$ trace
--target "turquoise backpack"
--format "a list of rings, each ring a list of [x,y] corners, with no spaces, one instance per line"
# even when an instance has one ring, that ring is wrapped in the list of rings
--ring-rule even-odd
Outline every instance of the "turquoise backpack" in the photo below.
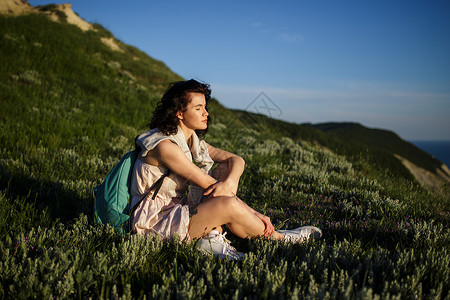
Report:
[[[129,232],[131,228],[130,217],[143,199],[147,196],[149,192],[155,189],[152,199],[155,199],[164,179],[170,172],[165,174],[155,182],[148,192],[131,208],[131,196],[130,192],[132,171],[140,150],[136,149],[125,154],[107,175],[104,181],[99,185],[94,188],[94,194],[95,198],[94,207],[94,211],[95,219],[100,223],[109,224],[116,229],[124,233]]]

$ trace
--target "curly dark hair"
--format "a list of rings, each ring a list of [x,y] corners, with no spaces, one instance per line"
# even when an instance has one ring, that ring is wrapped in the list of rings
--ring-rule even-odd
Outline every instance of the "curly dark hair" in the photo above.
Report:
[[[176,115],[178,111],[185,111],[187,106],[190,101],[189,93],[200,93],[205,96],[206,104],[206,110],[208,102],[211,98],[211,90],[208,84],[199,82],[193,79],[185,81],[179,81],[170,83],[169,87],[158,103],[156,109],[154,110],[152,118],[148,126],[151,129],[157,128],[166,135],[176,134],[178,129],[179,120]],[[206,133],[208,129],[203,130],[195,130],[198,136],[203,137]],[[210,121],[210,117],[208,114],[208,125]]]

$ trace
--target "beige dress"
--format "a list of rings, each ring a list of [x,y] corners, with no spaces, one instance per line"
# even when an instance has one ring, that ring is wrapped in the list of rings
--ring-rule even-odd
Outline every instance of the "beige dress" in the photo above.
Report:
[[[195,207],[199,204],[202,199],[203,190],[196,186],[190,185],[189,181],[173,172],[171,172],[164,180],[154,200],[152,198],[155,191],[151,191],[138,206],[133,215],[132,225],[134,230],[139,234],[145,235],[150,233],[159,235],[164,238],[170,238],[176,235],[182,240],[189,240],[188,228],[190,217],[190,208]],[[193,144],[190,150],[186,143],[184,135],[179,128],[177,135],[167,136],[163,135],[158,129],[153,129],[139,136],[136,141],[142,150],[140,155],[144,156],[160,142],[167,139],[179,145],[189,159],[193,159],[200,168],[208,174],[214,161],[210,158],[205,141],[200,141],[194,132],[193,140]],[[165,167],[159,167],[148,164],[138,159],[135,164],[132,175],[131,190],[132,199],[131,203],[133,207],[150,189],[155,182],[164,174],[169,170]],[[186,193],[189,186],[190,186],[189,193]]]

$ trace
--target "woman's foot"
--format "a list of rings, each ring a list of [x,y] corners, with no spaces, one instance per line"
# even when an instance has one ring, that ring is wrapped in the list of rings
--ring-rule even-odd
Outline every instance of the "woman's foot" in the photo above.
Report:
[[[218,230],[212,230],[209,234],[202,238],[197,241],[196,247],[202,252],[216,256],[220,258],[229,258],[232,260],[237,260],[242,259],[245,254],[237,251],[231,244],[229,240],[225,238],[226,232],[224,234],[220,234]]]
[[[277,232],[284,235],[284,239],[287,241],[294,243],[306,241],[311,239],[312,240],[316,240],[320,239],[322,235],[322,231],[318,228],[314,226],[303,226],[292,230],[279,230],[275,231]]]

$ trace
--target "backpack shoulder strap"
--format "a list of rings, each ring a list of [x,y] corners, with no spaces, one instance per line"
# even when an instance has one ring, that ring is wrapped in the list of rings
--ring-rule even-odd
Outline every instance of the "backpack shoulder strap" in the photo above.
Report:
[[[153,189],[154,191],[154,195],[153,193],[152,200],[154,200],[155,199],[157,194],[158,194],[159,190],[161,187],[165,178],[166,177],[170,175],[171,171],[169,170],[161,176],[150,188],[148,192],[144,194],[138,202],[134,205],[130,211],[129,215],[131,216],[140,204]]]

